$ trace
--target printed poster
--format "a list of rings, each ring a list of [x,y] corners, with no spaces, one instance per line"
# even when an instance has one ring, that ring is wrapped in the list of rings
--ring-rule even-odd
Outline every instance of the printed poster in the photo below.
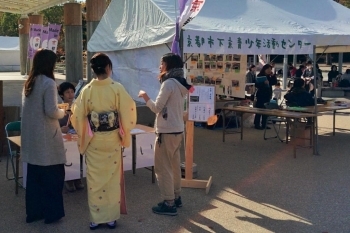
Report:
[[[213,85],[194,85],[194,90],[193,92],[189,94],[188,120],[192,121],[201,122],[207,122],[207,121],[209,117],[214,115],[215,113],[215,101],[216,97],[215,92],[215,86]]]
[[[49,28],[48,26],[44,26],[42,27],[41,38],[41,48],[46,49],[48,48],[48,42],[49,32]]]
[[[31,24],[30,27],[29,41],[28,50],[28,58],[32,59],[35,53],[40,47],[41,43],[40,44],[41,38],[42,25],[36,24]]]
[[[61,25],[57,24],[49,24],[48,44],[48,49],[49,49],[56,53],[58,44],[59,35],[61,27]]]

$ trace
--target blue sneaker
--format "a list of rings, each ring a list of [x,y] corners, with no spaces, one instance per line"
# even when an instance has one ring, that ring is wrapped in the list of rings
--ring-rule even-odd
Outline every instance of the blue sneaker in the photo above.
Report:
[[[179,197],[174,200],[174,201],[176,208],[178,208],[182,207],[182,203],[181,196],[179,196]],[[160,202],[159,201],[158,206],[161,206],[163,203],[164,202]]]
[[[163,215],[176,216],[177,214],[177,210],[175,204],[171,206],[165,201],[163,201],[161,205],[159,205],[152,207],[152,211],[157,214]]]

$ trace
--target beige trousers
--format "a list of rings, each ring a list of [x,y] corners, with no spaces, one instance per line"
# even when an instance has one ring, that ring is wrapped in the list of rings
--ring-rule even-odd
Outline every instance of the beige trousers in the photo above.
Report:
[[[183,137],[183,134],[161,134],[156,137],[155,146],[155,173],[157,178],[158,184],[161,194],[162,200],[174,200],[175,196],[178,197],[181,191],[181,179],[180,156],[180,148]]]

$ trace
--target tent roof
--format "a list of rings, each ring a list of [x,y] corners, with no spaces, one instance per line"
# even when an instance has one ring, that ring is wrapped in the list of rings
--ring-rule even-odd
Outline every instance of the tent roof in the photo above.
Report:
[[[204,7],[194,20],[185,26],[183,30],[192,31],[213,32],[235,34],[268,35],[306,35],[312,37],[316,45],[350,45],[350,10],[332,0],[295,0],[291,1],[271,0],[206,0]],[[177,4],[177,0],[146,0],[142,1],[130,0],[113,0],[88,43],[88,51],[112,51],[144,47],[171,42],[174,35]]]
[[[16,50],[20,51],[19,50],[19,37],[12,37],[0,36],[0,51],[3,50],[11,51]]]
[[[178,0],[144,0],[140,1],[130,0],[113,0],[110,4],[88,43],[88,51],[111,51],[147,47],[149,46],[163,44],[171,41],[173,37],[175,24],[174,19],[176,14],[174,13],[175,7],[174,2]]]
[[[202,10],[192,22],[185,26],[185,30],[195,30],[211,32],[218,32],[239,34],[288,35],[306,35],[314,37],[316,45],[346,45],[350,44],[350,10],[342,5],[331,0],[311,0],[307,1],[303,0],[284,1],[278,0],[232,0],[220,1],[219,5],[215,0],[207,0]]]
[[[59,4],[62,4],[68,1],[66,0],[0,0],[0,12],[6,12],[20,14],[26,14],[35,12],[43,10]]]

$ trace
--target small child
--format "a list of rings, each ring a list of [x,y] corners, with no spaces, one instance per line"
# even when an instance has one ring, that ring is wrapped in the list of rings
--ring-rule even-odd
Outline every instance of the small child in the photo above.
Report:
[[[273,99],[276,100],[277,104],[279,100],[281,100],[282,89],[280,88],[280,84],[278,81],[276,85],[275,84],[275,89],[273,91]]]

